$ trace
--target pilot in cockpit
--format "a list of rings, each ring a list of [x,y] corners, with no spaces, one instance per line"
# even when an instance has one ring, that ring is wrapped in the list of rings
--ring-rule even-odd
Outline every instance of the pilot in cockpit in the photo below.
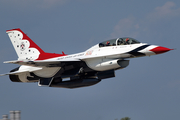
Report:
[[[127,46],[129,43],[129,38],[126,38],[125,43]]]
[[[108,41],[107,40],[106,46],[110,46],[110,42]]]

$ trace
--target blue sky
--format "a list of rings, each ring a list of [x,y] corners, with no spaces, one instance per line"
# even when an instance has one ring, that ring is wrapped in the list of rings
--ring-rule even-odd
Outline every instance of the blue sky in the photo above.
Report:
[[[112,120],[128,116],[133,120],[148,120],[157,119],[162,120],[179,119],[180,103],[180,78],[179,71],[180,65],[179,46],[180,42],[179,38],[180,26],[180,0],[153,0],[149,1],[139,0],[83,0],[33,0],[29,1],[19,0],[0,0],[0,34],[1,38],[0,51],[0,73],[5,73],[18,66],[17,65],[7,64],[3,64],[3,61],[14,60],[18,58],[5,31],[9,29],[20,28],[45,51],[59,53],[63,51],[67,54],[81,52],[98,43],[113,38],[130,36],[144,43],[159,45],[170,48],[176,48],[176,50],[163,54],[149,57],[135,58],[130,60],[130,65],[124,69],[116,71],[116,77],[110,79],[104,80],[96,85],[89,87],[74,89],[53,88],[43,87],[38,87],[37,83],[14,83],[10,81],[8,76],[4,76],[0,78],[0,115],[6,114],[11,110],[22,110],[22,119],[31,120],[57,120],[59,119],[68,120],[72,119],[77,120]]]

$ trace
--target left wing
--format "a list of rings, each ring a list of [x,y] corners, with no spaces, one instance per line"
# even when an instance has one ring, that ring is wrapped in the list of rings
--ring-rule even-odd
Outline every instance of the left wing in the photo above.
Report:
[[[72,62],[75,62],[80,61],[78,62],[82,61],[78,59],[64,59],[62,60],[44,60],[30,61],[26,60],[28,61],[22,61],[18,60],[12,61],[6,61],[3,63],[9,63],[23,65],[29,66],[33,66],[37,67],[38,66],[53,67],[60,67],[64,64]]]

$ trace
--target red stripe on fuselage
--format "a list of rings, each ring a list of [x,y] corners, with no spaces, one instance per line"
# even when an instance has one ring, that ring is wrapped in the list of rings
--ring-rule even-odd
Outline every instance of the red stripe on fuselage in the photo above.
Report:
[[[35,60],[44,60],[58,57],[66,56],[68,55],[63,54],[49,53],[41,53],[38,58],[38,59]]]

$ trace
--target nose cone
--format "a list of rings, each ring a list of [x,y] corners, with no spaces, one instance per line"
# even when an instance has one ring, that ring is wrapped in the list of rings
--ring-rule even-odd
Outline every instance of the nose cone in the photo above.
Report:
[[[171,50],[172,50],[174,49],[170,49],[165,47],[158,46],[150,50],[151,51],[157,54],[159,54],[167,52]]]

